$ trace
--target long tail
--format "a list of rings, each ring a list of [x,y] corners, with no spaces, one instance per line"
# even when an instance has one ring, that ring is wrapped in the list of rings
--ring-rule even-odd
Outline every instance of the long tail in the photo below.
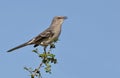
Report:
[[[26,43],[24,43],[20,45],[9,50],[6,52],[10,52],[17,49],[24,47],[28,45],[29,45],[27,41]]]

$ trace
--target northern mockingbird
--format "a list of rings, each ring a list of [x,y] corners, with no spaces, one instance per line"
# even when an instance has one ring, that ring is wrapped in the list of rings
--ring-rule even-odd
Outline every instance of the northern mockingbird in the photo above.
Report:
[[[44,31],[37,36],[27,42],[24,43],[18,46],[7,51],[7,52],[11,52],[11,51],[21,48],[25,46],[34,44],[34,47],[36,47],[40,45],[44,47],[44,51],[46,51],[46,47],[56,40],[57,40],[61,32],[61,27],[65,19],[67,19],[67,17],[65,16],[55,16],[53,19],[51,24],[50,27],[49,27]]]

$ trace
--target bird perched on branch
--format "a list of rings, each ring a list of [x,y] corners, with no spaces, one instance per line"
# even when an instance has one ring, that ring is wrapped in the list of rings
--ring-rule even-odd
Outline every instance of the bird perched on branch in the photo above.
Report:
[[[40,45],[44,47],[44,51],[46,51],[46,47],[56,40],[57,40],[61,32],[61,28],[63,23],[66,18],[67,20],[67,17],[65,16],[55,16],[52,21],[51,25],[44,31],[37,36],[30,40],[18,46],[7,51],[8,52],[10,52],[17,49],[24,47],[28,45],[30,45],[34,44],[34,47],[36,47]]]

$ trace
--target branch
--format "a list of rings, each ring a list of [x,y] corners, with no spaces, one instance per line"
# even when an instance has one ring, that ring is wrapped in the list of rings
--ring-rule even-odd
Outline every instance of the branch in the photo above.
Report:
[[[57,63],[57,59],[56,59],[54,54],[51,53],[51,49],[55,48],[55,46],[56,45],[52,44],[51,43],[50,48],[46,53],[46,48],[42,54],[40,54],[37,48],[31,52],[33,52],[36,53],[41,60],[42,58],[42,60],[38,67],[33,70],[31,69],[33,68],[29,68],[25,67],[23,68],[28,71],[30,74],[31,78],[36,78],[34,77],[42,78],[40,70],[41,66],[42,68],[44,64],[45,65],[44,70],[45,68],[46,73],[51,73],[51,63],[57,64],[55,63]]]

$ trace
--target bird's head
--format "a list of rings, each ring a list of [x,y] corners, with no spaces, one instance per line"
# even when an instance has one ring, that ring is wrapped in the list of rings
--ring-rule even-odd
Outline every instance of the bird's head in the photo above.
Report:
[[[66,18],[67,20],[67,16],[56,16],[53,18],[53,22],[52,23],[58,24],[62,24],[63,23]]]
[[[63,19],[67,19],[67,16],[55,16],[54,19],[61,20],[59,19],[65,20]]]

